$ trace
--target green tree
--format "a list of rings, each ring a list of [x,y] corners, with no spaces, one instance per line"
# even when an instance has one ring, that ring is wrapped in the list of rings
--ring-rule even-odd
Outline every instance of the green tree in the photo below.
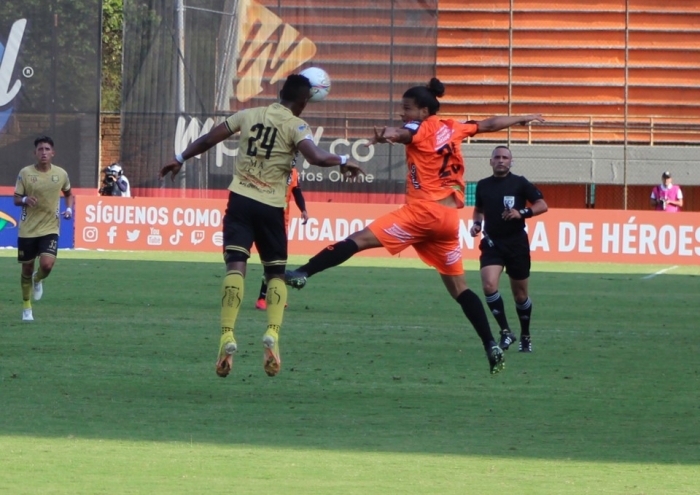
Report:
[[[121,105],[123,26],[124,12],[123,0],[103,0],[102,11],[103,20],[102,33],[102,70],[101,93],[101,111],[106,112],[119,111]]]

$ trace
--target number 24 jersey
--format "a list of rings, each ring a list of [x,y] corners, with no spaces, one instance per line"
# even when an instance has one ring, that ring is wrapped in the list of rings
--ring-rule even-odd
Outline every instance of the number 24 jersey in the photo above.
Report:
[[[272,206],[285,207],[288,179],[296,153],[298,143],[306,139],[312,139],[311,131],[307,123],[299,117],[294,116],[288,108],[278,103],[267,106],[242,110],[227,118],[225,124],[230,132],[235,133],[240,131],[240,145],[233,178],[228,190]]]

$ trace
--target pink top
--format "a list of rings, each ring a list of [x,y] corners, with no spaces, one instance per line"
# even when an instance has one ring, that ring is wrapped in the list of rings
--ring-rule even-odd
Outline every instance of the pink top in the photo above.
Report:
[[[683,199],[683,196],[679,186],[674,184],[668,189],[662,184],[654,187],[651,194],[651,198],[658,201],[661,200],[668,201],[670,200],[675,201]],[[657,204],[656,210],[664,210],[668,212],[677,212],[681,210],[679,206],[668,204]]]

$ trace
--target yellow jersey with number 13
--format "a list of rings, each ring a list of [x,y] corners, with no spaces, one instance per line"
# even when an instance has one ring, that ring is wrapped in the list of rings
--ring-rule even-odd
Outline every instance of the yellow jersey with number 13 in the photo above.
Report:
[[[285,207],[286,201],[287,185],[298,143],[306,139],[313,139],[311,131],[307,123],[294,115],[288,108],[278,103],[264,107],[258,107],[240,111],[226,119],[225,124],[231,133],[240,132],[240,144],[234,174],[229,189],[236,193],[275,207]]]

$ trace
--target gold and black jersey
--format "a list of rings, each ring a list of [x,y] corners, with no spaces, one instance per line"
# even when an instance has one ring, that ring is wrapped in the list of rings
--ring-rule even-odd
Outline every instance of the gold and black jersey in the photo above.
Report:
[[[272,206],[285,207],[287,184],[298,143],[306,139],[312,139],[311,130],[305,121],[295,116],[286,106],[276,103],[265,107],[260,107],[239,111],[224,122],[231,133],[240,132],[240,145],[234,175],[228,190]]]
[[[50,170],[43,172],[39,171],[34,165],[27,166],[20,171],[16,182],[15,194],[22,196],[34,196],[37,200],[36,205],[31,207],[24,205],[21,214],[19,230],[19,237],[31,238],[44,236],[50,234],[58,234],[60,222],[60,200],[61,192],[69,191],[71,187],[67,172],[62,168],[52,164]]]

